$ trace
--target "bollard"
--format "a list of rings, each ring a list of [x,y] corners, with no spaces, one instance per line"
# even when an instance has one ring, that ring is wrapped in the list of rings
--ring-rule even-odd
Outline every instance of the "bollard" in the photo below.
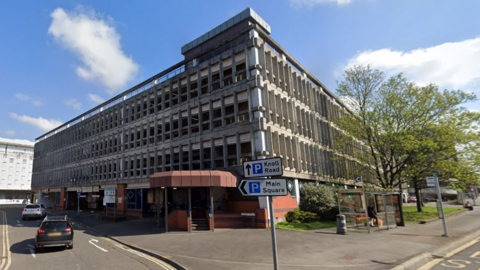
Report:
[[[347,234],[347,230],[346,223],[345,215],[338,214],[336,217],[337,221],[337,232],[335,233],[345,235]]]

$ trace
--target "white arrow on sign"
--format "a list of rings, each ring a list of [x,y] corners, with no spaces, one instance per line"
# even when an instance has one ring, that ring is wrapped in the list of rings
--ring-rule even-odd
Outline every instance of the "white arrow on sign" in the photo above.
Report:
[[[105,252],[107,252],[109,251],[101,247],[94,243],[93,242],[99,243],[98,242],[98,240],[96,239],[91,238],[93,239],[89,240],[89,243],[93,245],[99,249]]]
[[[250,179],[246,180],[242,180],[238,188],[243,196],[287,196],[288,192],[287,184],[285,179]]]

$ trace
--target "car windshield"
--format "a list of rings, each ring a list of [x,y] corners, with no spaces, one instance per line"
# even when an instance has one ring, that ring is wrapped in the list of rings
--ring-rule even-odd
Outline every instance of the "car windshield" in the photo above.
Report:
[[[47,230],[63,230],[67,229],[68,225],[67,222],[63,221],[59,221],[55,222],[44,222],[42,226],[42,229]]]
[[[25,208],[29,209],[32,208],[40,208],[40,205],[27,205]]]

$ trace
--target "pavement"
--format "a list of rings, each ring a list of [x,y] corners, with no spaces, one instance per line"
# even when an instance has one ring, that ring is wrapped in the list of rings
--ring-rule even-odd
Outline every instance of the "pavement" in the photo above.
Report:
[[[450,237],[444,237],[443,222],[439,219],[423,224],[412,224],[387,230],[379,230],[375,227],[369,235],[366,230],[349,230],[346,235],[336,234],[336,228],[307,231],[296,231],[276,229],[278,269],[393,269],[397,270],[408,269],[415,269],[433,259],[441,257],[451,250],[480,236],[480,205],[472,211],[463,211],[446,217],[447,230]],[[164,228],[158,228],[155,220],[147,218],[128,218],[122,221],[103,220],[100,213],[81,212],[78,216],[77,211],[49,210],[52,215],[67,215],[79,225],[86,227],[86,233],[101,234],[130,247],[147,253],[163,260],[180,269],[200,270],[223,269],[274,269],[271,233],[270,229],[243,228],[239,229],[217,229],[213,232],[171,232],[165,233]]]

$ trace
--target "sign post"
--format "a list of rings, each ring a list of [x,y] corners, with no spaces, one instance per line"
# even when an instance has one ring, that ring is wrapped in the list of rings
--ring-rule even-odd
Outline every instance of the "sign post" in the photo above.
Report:
[[[441,215],[442,221],[443,222],[444,234],[443,236],[447,237],[449,236],[447,228],[445,216],[443,208],[443,204],[441,194],[441,190],[440,188],[437,174],[435,173],[434,175],[436,187],[438,202],[438,207],[439,215]]]
[[[437,174],[436,173],[431,177],[426,177],[427,185],[429,187],[436,187],[437,199],[437,207],[439,218],[442,219],[443,226],[444,230],[444,235],[442,236],[449,237],[443,208],[443,204],[441,195],[441,191],[439,183]]]
[[[243,196],[267,196],[269,203],[270,215],[269,215],[272,239],[273,258],[274,264],[274,269],[278,270],[278,260],[276,239],[275,222],[273,200],[273,196],[284,196],[288,195],[288,187],[285,179],[250,179],[246,180],[242,180],[238,188]],[[271,158],[273,159],[268,159],[246,162],[244,164],[244,176],[248,177],[283,176],[283,170],[281,158]]]

